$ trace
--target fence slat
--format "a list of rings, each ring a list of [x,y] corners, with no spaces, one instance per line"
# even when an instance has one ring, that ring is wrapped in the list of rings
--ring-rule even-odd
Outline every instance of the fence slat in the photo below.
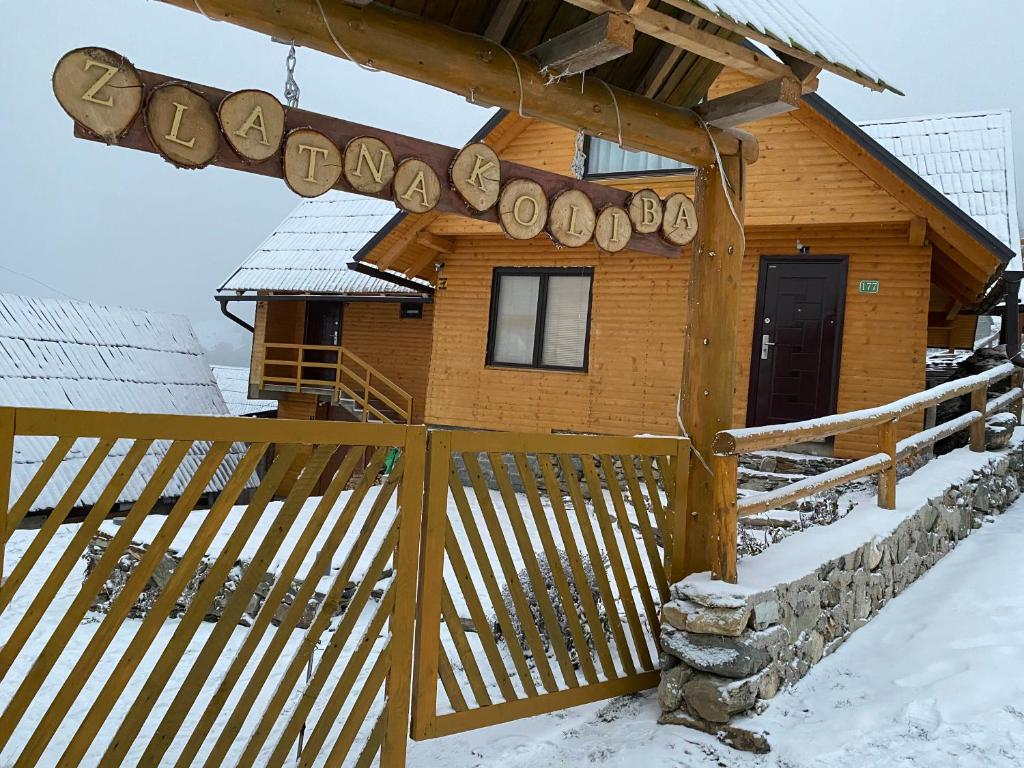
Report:
[[[8,408],[0,408],[0,592],[2,592],[5,579],[5,561],[6,543],[14,527],[9,509],[13,461],[14,438],[16,426],[15,410]],[[0,618],[4,612],[0,606]]]
[[[667,551],[670,545],[672,533],[671,527],[668,523],[666,509],[662,503],[653,469],[653,464],[649,457],[640,457],[641,472],[648,491],[652,513]]]
[[[64,460],[76,441],[74,437],[65,436],[58,439],[25,487],[17,500],[10,508],[8,520],[8,526],[2,541],[8,541],[10,536],[21,523],[43,490],[52,478],[57,469]],[[4,457],[3,465],[9,477],[13,461],[13,455]],[[13,417],[10,428],[13,429]],[[13,432],[12,434],[12,450],[13,448]]]
[[[443,584],[442,609],[441,614],[452,638],[459,659],[467,676],[470,687],[478,706],[489,706],[492,702],[478,665],[456,609],[448,586]],[[453,693],[462,698],[461,691],[456,683],[455,691],[449,691],[449,699],[454,703],[452,697]],[[443,646],[438,645],[440,653],[444,654]],[[464,699],[461,708],[466,708]],[[446,684],[446,691],[450,687]],[[446,654],[442,661],[447,659]]]
[[[632,457],[623,456],[622,461],[627,488],[634,509],[637,515],[637,520],[649,562],[651,566],[660,598],[663,603],[669,601],[669,587],[665,573],[664,565],[665,557],[664,553],[659,551],[657,535],[651,524],[649,511],[641,490]]]

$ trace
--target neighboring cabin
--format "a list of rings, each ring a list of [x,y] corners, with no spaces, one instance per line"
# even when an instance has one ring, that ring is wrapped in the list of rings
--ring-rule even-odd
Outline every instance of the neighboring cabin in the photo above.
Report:
[[[745,216],[747,247],[742,291],[739,366],[742,382],[734,397],[736,425],[788,422],[885,403],[924,388],[927,346],[971,346],[976,320],[1003,268],[1019,269],[1019,243],[1008,112],[871,123],[860,129],[817,96],[809,95],[797,111],[744,126],[760,140],[760,159],[749,168]],[[676,260],[626,251],[612,256],[593,248],[559,249],[544,237],[522,242],[506,238],[494,224],[446,214],[383,216],[388,204],[370,202],[378,227],[349,223],[332,267],[340,281],[342,264],[351,258],[405,283],[412,279],[435,285],[428,375],[424,375],[428,346],[417,338],[415,359],[397,351],[399,339],[383,327],[368,342],[395,365],[390,372],[398,381],[426,380],[424,420],[433,425],[495,429],[613,433],[676,433],[691,248]],[[693,170],[678,163],[592,139],[587,142],[587,178],[633,190],[650,187],[664,197],[675,191],[693,192]],[[576,140],[572,131],[499,112],[479,134],[507,159],[570,175]],[[838,436],[833,450],[840,456],[861,456],[875,451],[873,433]],[[334,192],[329,198],[303,203],[292,216],[324,206],[354,209],[353,199]],[[716,96],[748,84],[741,76],[722,75],[711,92]],[[257,322],[253,357],[255,377],[265,338]],[[917,420],[901,425],[901,437],[921,427]],[[289,341],[301,341],[301,325],[295,325]]]
[[[211,370],[224,400],[229,413],[234,416],[271,417],[276,416],[277,400],[271,400],[249,399],[249,385],[250,373],[249,368],[238,366],[211,365]]]
[[[99,411],[227,416],[228,411],[201,346],[186,317],[80,302],[0,294],[0,406],[11,406]],[[11,498],[16,499],[55,443],[51,437],[17,437],[15,443]],[[30,508],[36,513],[51,509],[59,502],[58,489],[67,488],[97,441],[80,438],[57,468],[54,479]],[[131,445],[123,440],[116,443],[74,506],[93,504]],[[165,453],[167,443],[154,443],[117,501],[122,506],[133,502]],[[196,448],[189,452],[162,494],[164,502],[178,497],[206,452]],[[228,454],[206,491],[220,491],[239,459],[238,449]]]

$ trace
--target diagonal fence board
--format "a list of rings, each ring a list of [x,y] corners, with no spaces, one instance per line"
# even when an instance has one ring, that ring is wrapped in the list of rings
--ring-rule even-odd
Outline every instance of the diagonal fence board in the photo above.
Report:
[[[678,506],[676,461],[688,462],[688,441],[674,438],[629,438],[462,432],[431,432],[419,593],[412,726],[413,739],[433,738],[650,688],[657,684],[658,608],[666,597],[665,548]]]
[[[50,764],[131,765],[367,765],[403,766],[407,741],[414,610],[426,439],[423,427],[0,409],[0,425],[11,425],[13,445],[0,472],[6,578],[0,588],[0,764],[18,766]],[[13,494],[7,478],[20,438],[51,440],[33,477]],[[196,508],[229,454],[241,456],[205,508]],[[124,511],[115,504],[130,479],[142,480],[140,497]],[[86,486],[104,483],[94,505],[78,502]],[[84,458],[71,473],[57,470],[72,450]],[[33,502],[46,490],[57,506],[41,512]],[[186,477],[177,496],[165,496],[172,477]],[[159,462],[142,461],[154,443],[161,446]],[[390,450],[399,454],[384,472]],[[111,456],[116,442],[127,449]]]

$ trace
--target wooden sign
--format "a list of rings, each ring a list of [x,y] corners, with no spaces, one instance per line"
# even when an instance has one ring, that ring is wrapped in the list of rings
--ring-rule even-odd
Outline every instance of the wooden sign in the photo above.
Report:
[[[271,94],[254,89],[231,93],[135,69],[123,56],[102,48],[80,48],[65,55],[57,65],[53,79],[54,94],[75,122],[78,137],[160,154],[177,167],[197,169],[212,165],[281,178],[299,195],[314,198],[334,188],[391,200],[399,207],[415,215],[435,210],[498,223],[509,237],[528,240],[546,231],[559,246],[578,247],[592,243],[609,254],[629,250],[674,257],[697,234],[693,201],[679,193],[664,201],[651,189],[632,193],[501,160],[489,145],[477,141],[459,150],[303,110],[285,108]]]

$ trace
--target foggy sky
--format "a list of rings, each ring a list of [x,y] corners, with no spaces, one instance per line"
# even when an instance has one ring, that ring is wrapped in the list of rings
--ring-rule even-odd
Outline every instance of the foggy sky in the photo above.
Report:
[[[155,156],[73,140],[70,121],[51,95],[50,76],[62,53],[91,44],[119,51],[140,67],[227,89],[260,88],[282,96],[286,48],[256,34],[159,3],[142,0],[43,0],[16,4],[0,0],[6,76],[0,101],[0,176],[2,180],[0,292],[72,298],[187,314],[215,363],[247,364],[250,336],[221,315],[211,295],[224,279],[300,200],[281,181],[214,168],[193,172],[175,169]],[[847,44],[908,96],[879,95],[824,72],[819,93],[856,120],[1000,108],[1014,109],[1017,173],[1024,169],[1024,52],[1018,40],[1024,9],[1017,0],[978,0],[969,6],[947,0],[803,0],[824,25],[842,35]],[[456,96],[386,74],[365,72],[346,61],[300,48],[296,73],[304,108],[457,146],[486,120],[488,113]]]

